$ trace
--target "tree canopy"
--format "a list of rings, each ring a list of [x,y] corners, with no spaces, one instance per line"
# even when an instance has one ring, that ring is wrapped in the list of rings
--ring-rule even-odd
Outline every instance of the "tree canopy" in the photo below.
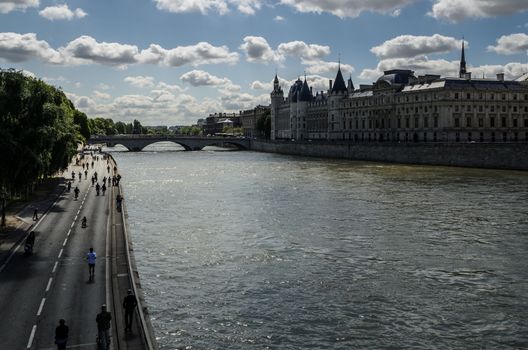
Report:
[[[4,195],[22,191],[40,178],[47,177],[58,171],[66,168],[77,150],[78,143],[82,143],[89,136],[88,121],[85,114],[75,109],[73,104],[62,91],[38,79],[26,76],[21,72],[13,70],[0,70],[0,192]]]

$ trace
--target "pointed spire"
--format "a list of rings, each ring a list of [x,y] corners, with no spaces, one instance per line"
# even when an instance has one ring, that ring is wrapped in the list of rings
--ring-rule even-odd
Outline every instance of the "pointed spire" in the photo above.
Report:
[[[462,45],[461,58],[460,63],[459,76],[460,78],[464,78],[466,75],[466,70],[465,51],[464,42],[464,38],[463,36]]]
[[[331,93],[338,92],[346,92],[347,90],[343,76],[339,66],[338,70],[332,89]]]

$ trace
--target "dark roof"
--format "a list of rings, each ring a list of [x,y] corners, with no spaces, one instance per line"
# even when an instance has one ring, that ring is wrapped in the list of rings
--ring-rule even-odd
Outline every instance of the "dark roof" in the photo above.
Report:
[[[334,84],[332,88],[332,93],[337,92],[346,92],[347,90],[347,88],[342,74],[340,68],[339,68],[336,76]]]
[[[524,85],[517,81],[505,81],[485,79],[471,79],[449,78],[445,78],[445,87],[457,88],[470,87],[476,89],[480,89],[484,90],[486,89],[497,90],[495,89],[504,90],[528,90],[528,87]]]
[[[291,102],[297,102],[297,95],[301,92],[303,85],[303,83],[299,78],[291,87],[288,95]]]
[[[299,95],[299,101],[311,101],[312,99],[312,95],[309,87],[305,78],[304,82]]]
[[[377,79],[377,83],[385,82],[392,86],[398,84],[403,85],[409,83],[409,78],[414,77],[414,72],[411,70],[401,70],[396,69],[392,70],[384,71],[384,75]]]

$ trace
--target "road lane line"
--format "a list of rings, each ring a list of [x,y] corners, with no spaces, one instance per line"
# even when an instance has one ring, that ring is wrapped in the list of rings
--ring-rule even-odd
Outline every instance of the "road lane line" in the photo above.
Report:
[[[55,273],[58,265],[58,261],[56,261],[53,268],[52,273]]]
[[[30,337],[27,345],[27,349],[31,349],[32,344],[35,334],[37,326],[35,325],[34,324],[30,335]]]
[[[63,241],[63,246],[65,246],[68,240],[68,238],[65,238],[64,243]]]
[[[72,222],[71,227],[72,229],[73,227],[75,223],[76,222]]]
[[[40,306],[37,313],[37,316],[40,316],[42,312],[42,310],[46,300],[46,298],[42,298]]]
[[[63,249],[61,249],[58,255],[59,260],[60,259],[62,255],[63,251]]]
[[[74,219],[74,221],[76,221],[78,217],[78,215],[76,215]]]
[[[53,279],[54,278],[50,277],[46,288],[45,292],[48,292],[50,290],[51,284],[53,280]]]
[[[81,210],[79,209],[77,212],[77,216],[79,214]]]

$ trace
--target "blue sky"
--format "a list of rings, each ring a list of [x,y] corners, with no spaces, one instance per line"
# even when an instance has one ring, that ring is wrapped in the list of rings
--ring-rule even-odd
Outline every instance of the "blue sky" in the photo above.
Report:
[[[0,0],[0,67],[23,70],[63,89],[74,103],[90,117],[102,117],[129,122],[137,118],[145,125],[172,125],[191,124],[198,118],[217,112],[235,112],[268,103],[272,80],[276,71],[286,91],[293,80],[305,75],[315,91],[325,90],[335,75],[339,58],[345,75],[351,75],[356,86],[374,81],[387,69],[406,68],[415,70],[417,74],[432,73],[450,77],[457,74],[462,35],[467,44],[466,59],[474,76],[491,78],[503,71],[508,79],[513,79],[528,71],[528,0],[189,0],[90,0],[63,1],[29,0]]]

